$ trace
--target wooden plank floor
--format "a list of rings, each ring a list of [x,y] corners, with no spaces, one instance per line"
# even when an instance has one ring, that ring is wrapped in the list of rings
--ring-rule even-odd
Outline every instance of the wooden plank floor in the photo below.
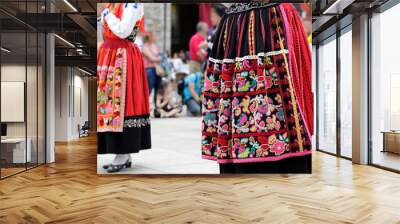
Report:
[[[194,176],[100,176],[96,174],[96,146],[94,136],[85,139],[67,144],[57,144],[57,163],[40,167],[7,179],[0,181],[0,223],[173,223],[375,223],[400,223],[400,175],[368,166],[353,165],[348,161],[317,152],[313,157],[313,175],[266,175]]]

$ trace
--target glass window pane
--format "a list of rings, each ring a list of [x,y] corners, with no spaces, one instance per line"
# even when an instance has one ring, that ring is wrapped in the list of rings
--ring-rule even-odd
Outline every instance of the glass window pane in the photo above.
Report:
[[[37,145],[38,149],[38,164],[42,164],[45,163],[45,106],[45,62],[46,58],[45,45],[46,43],[45,34],[39,32],[38,55],[39,59],[38,70],[38,80],[37,78],[38,86],[38,106],[37,104],[38,110],[38,141]]]
[[[6,50],[1,50],[1,105],[1,120],[2,126],[1,155],[2,177],[8,176],[25,170],[26,161],[30,162],[30,155],[31,151],[26,151],[26,131],[25,108],[26,71],[26,33],[1,33],[1,43],[2,49],[8,49]]]
[[[1,56],[0,62],[1,70],[1,94],[2,92],[0,111],[1,111],[2,137],[0,151],[0,168],[1,178],[8,176],[45,162],[45,71],[44,67],[45,63],[45,35],[34,28],[38,18],[35,14],[44,12],[45,8],[45,0],[26,1],[24,0],[3,0],[0,6],[11,14],[0,12],[0,17],[3,21],[0,24],[0,36]],[[29,26],[22,21],[28,21],[33,26]],[[6,100],[2,99],[6,96]]]
[[[333,40],[319,46],[318,51],[318,146],[320,150],[322,150],[333,153],[336,153],[336,41],[334,37]]]
[[[340,104],[341,138],[341,155],[351,158],[352,156],[352,34],[351,30],[341,35],[340,40],[340,70],[341,68],[340,77]]]
[[[28,42],[27,40],[28,46],[27,77],[26,83],[27,89],[27,109],[27,134],[28,150],[31,150],[30,156],[30,160],[27,165],[29,169],[29,167],[33,167],[37,165],[38,155],[37,151],[38,149],[37,137],[38,127],[38,121],[37,117],[38,115],[37,110],[38,98],[37,94],[38,88],[37,89],[38,77],[38,66],[37,68],[38,60],[38,36],[36,32],[29,32],[27,34]]]
[[[400,52],[400,45],[397,43],[400,38],[400,33],[393,27],[398,27],[398,21],[400,21],[400,3],[392,8],[380,14],[374,15],[371,20],[372,30],[372,55],[371,53],[372,61],[371,87],[372,89],[371,103],[372,139],[372,163],[394,169],[400,170],[400,113],[399,109],[400,83],[400,69],[398,59],[398,52]]]

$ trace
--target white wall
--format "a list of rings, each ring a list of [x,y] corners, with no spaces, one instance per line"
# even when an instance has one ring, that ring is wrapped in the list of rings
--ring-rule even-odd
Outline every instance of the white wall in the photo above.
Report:
[[[29,140],[32,153],[32,161],[35,162],[37,157],[40,163],[44,163],[44,159],[45,141],[44,136],[45,132],[44,107],[44,75],[40,66],[32,65],[25,66],[25,64],[3,64],[1,67],[1,82],[25,82],[27,94],[26,101],[26,109],[25,106],[21,110],[26,110],[27,120],[23,122],[7,122],[7,137],[12,138],[25,138],[25,134]],[[10,110],[10,108],[1,108],[1,110]],[[36,153],[39,153],[38,157]]]
[[[55,127],[56,131],[55,136],[55,141],[70,141],[79,137],[78,128],[78,124],[83,125],[84,122],[88,120],[88,78],[81,72],[78,69],[70,67],[56,67],[55,110]]]
[[[68,97],[69,89],[68,91],[69,82],[68,67],[56,67],[55,70],[55,141],[66,141],[68,138],[68,119],[69,113],[68,115],[68,110],[69,104],[68,106],[69,95]]]
[[[15,64],[6,64],[1,66],[1,81],[8,82],[8,81],[13,82],[13,81],[22,82],[26,82],[25,78],[26,74],[26,68],[29,75],[30,74],[36,74],[36,67],[32,66],[28,66]],[[7,124],[7,133],[8,137],[25,137],[25,122],[12,122]],[[36,88],[27,88],[27,101],[28,107],[34,108],[36,112]],[[28,122],[34,121],[36,124],[37,117],[36,113],[27,113]],[[29,86],[36,86],[36,81],[33,80],[29,80]],[[29,123],[28,128],[34,125]],[[3,110],[7,110],[7,108],[0,108]],[[29,136],[30,131],[28,129],[28,138]],[[28,75],[28,80],[30,77]],[[36,130],[36,125],[34,129]],[[36,138],[36,131],[35,136]],[[34,102],[34,104],[31,103]]]
[[[72,107],[72,113],[71,128],[72,126],[71,134],[74,138],[78,138],[79,136],[78,130],[77,128],[78,124],[83,125],[85,121],[88,121],[88,78],[86,77],[81,76],[80,72],[79,75],[75,75],[77,70],[75,70],[74,81],[73,86],[74,84],[74,90],[73,92],[74,96],[72,96],[74,107],[73,109]]]
[[[400,129],[399,113],[397,108],[398,106],[398,98],[400,94],[399,88],[396,88],[396,80],[400,75],[400,70],[398,56],[400,49],[399,41],[400,37],[400,34],[396,28],[398,23],[400,20],[400,5],[397,5],[392,8],[380,14],[375,15],[372,19],[372,103],[372,127],[374,150],[381,150],[383,146],[382,139],[382,135],[381,131],[388,131],[394,129]]]
[[[25,76],[26,72],[25,69],[26,69],[25,65],[21,65],[15,64],[13,65],[2,65],[1,68],[1,80],[4,81],[16,81],[25,82]],[[23,122],[18,122],[14,123],[7,123],[7,137],[25,137],[25,123]],[[5,110],[8,108],[1,108],[1,110]]]

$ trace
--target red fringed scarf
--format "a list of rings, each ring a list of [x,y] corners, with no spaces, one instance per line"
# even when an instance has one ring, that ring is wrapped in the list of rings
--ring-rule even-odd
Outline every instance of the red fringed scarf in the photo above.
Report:
[[[284,20],[289,53],[289,67],[297,102],[299,106],[301,114],[305,122],[308,134],[311,138],[314,130],[313,103],[312,80],[312,66],[310,49],[301,19],[293,5],[288,3],[280,5]]]

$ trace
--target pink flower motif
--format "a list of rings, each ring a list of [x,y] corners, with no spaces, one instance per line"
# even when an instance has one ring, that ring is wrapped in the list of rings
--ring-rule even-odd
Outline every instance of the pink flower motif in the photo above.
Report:
[[[263,114],[269,115],[270,114],[269,111],[269,104],[262,104],[258,106],[258,112],[262,113]]]
[[[232,104],[234,107],[238,105],[239,104],[239,100],[236,98],[235,98],[232,100]]]
[[[232,147],[232,151],[235,152],[236,150],[240,150],[240,142],[239,141],[235,141],[235,142]]]
[[[281,127],[281,125],[280,121],[277,121],[275,124],[276,131],[277,129],[278,131]]]
[[[121,121],[119,116],[118,116],[114,118],[113,121],[113,126],[118,126],[120,124],[120,120]]]
[[[122,61],[121,59],[117,59],[115,62],[115,68],[121,67]]]
[[[209,90],[212,84],[212,83],[207,77],[204,82],[204,90],[207,91]]]
[[[224,115],[228,117],[230,116],[231,112],[231,110],[227,108],[224,110]]]
[[[277,155],[281,155],[285,150],[285,143],[283,142],[277,141],[272,147],[271,152],[274,152],[276,156]]]
[[[270,76],[266,76],[265,79],[265,87],[267,88],[271,88],[272,86],[272,78]]]
[[[243,60],[243,68],[245,69],[249,69],[250,68],[250,64],[248,60]]]
[[[250,112],[254,113],[256,110],[256,104],[257,103],[253,102],[251,103],[249,108]]]
[[[245,114],[242,114],[240,118],[239,117],[238,125],[241,126],[242,126],[247,122],[248,118]]]
[[[258,123],[259,127],[258,128],[258,132],[263,132],[264,131],[265,123],[266,122],[262,121]]]
[[[236,84],[237,82],[238,87],[243,87],[246,83],[246,79],[241,77],[240,78],[236,80]]]

